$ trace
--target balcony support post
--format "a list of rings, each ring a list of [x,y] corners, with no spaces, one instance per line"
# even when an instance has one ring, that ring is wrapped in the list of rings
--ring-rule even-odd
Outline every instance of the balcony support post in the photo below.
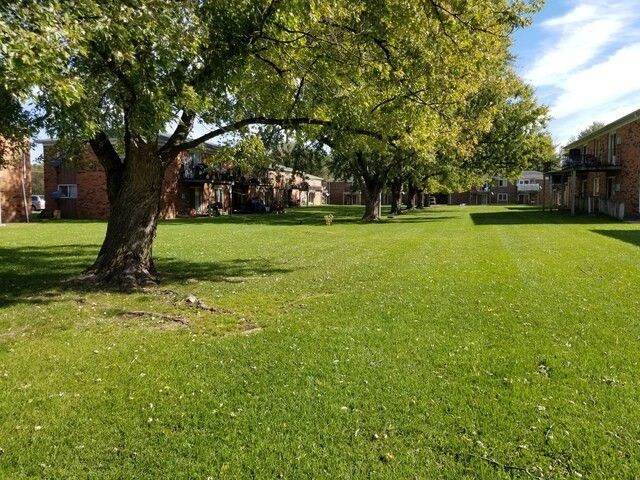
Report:
[[[574,215],[575,213],[576,202],[577,184],[577,173],[575,169],[573,169],[571,175],[571,214]]]

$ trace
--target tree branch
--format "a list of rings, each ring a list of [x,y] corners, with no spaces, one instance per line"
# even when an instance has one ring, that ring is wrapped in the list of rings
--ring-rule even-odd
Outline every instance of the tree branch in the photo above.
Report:
[[[225,125],[192,140],[175,145],[170,151],[174,153],[194,148],[203,143],[215,137],[239,130],[250,125],[276,125],[285,128],[294,128],[304,126],[320,126],[334,128],[339,128],[350,133],[369,136],[383,141],[385,137],[380,133],[361,128],[343,127],[331,121],[306,117],[290,118],[269,118],[261,116],[255,116]]]
[[[104,131],[99,131],[93,138],[88,141],[100,163],[105,170],[107,178],[107,192],[110,203],[114,201],[120,188],[123,169],[123,164],[117,152],[113,146],[108,136]]]
[[[193,127],[195,119],[195,115],[194,113],[183,110],[181,117],[174,131],[167,141],[159,150],[159,154],[163,155],[175,146],[176,144],[184,142],[187,138]]]

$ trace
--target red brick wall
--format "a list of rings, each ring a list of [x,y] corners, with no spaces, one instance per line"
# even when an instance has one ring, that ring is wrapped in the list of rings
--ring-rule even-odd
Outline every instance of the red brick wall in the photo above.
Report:
[[[591,172],[587,175],[587,196],[594,196],[593,187],[593,180],[596,176],[600,178],[600,198],[607,198],[607,177],[614,177],[613,183],[619,186],[619,191],[614,194],[612,199],[617,202],[623,202],[625,206],[625,216],[634,216],[639,214],[640,190],[640,121],[636,121],[626,125],[613,129],[586,143],[586,153],[595,155],[599,161],[606,164],[609,160],[609,134],[615,131],[618,137],[617,154],[617,164],[621,166],[621,170],[597,173]],[[581,192],[580,184],[579,191]]]
[[[169,164],[165,172],[160,203],[160,217],[169,219],[174,218],[186,209],[186,204],[187,200],[181,179],[181,168],[184,157],[183,153],[173,162]]]
[[[618,147],[618,152],[619,162],[622,167],[620,178],[616,179],[620,184],[620,191],[618,195],[621,201],[625,202],[625,215],[636,215],[640,213],[639,209],[640,195],[640,120],[621,127],[617,131],[621,141]]]
[[[27,203],[27,210],[30,211],[31,203],[31,171],[30,154],[28,150],[28,146],[25,145],[25,151],[21,152],[17,149],[6,147],[4,155],[0,162],[3,166],[0,170],[0,207],[2,210],[2,222],[7,222],[26,221],[27,214],[25,211],[25,207],[23,191],[23,161],[25,162],[26,170],[24,177],[25,192]]]
[[[56,159],[58,155],[54,145],[44,145],[44,177],[46,209],[45,213],[48,217],[53,215],[54,210],[61,210],[63,218],[98,219],[108,218],[109,212],[109,205],[106,188],[106,176],[104,170],[99,164],[92,149],[88,146],[83,161],[77,168],[67,165],[53,166],[52,161]],[[77,184],[77,199],[55,199],[52,194],[60,184]]]
[[[79,167],[65,166],[55,167],[50,163],[58,156],[54,145],[44,145],[44,158],[45,162],[44,175],[46,210],[46,216],[52,216],[55,209],[62,208],[63,217],[86,219],[104,219],[109,217],[109,205],[106,187],[106,175],[103,168],[98,162],[92,149],[88,145],[84,160]],[[162,218],[172,218],[187,209],[187,201],[186,190],[180,180],[181,156],[175,162],[169,165],[166,171],[161,198],[161,206],[160,213]],[[77,185],[77,197],[75,201],[67,199],[55,200],[51,193],[57,190],[59,184],[73,183]]]
[[[345,201],[346,194],[350,194],[352,191],[352,183],[343,181],[336,181],[332,182],[327,182],[327,188],[329,193],[328,202],[330,204],[339,205],[343,205]],[[360,204],[364,203],[365,199],[364,191],[360,196]],[[352,199],[357,202],[359,196],[355,195],[352,195]]]

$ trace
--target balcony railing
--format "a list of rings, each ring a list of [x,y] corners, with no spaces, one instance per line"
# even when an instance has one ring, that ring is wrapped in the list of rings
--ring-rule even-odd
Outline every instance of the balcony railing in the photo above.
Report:
[[[260,185],[267,185],[271,183],[269,176],[266,174],[255,176],[246,176],[236,171],[222,171],[209,168],[205,166],[197,165],[193,166],[185,164],[182,171],[182,176],[183,180],[207,183],[234,183]]]
[[[536,183],[533,183],[529,184],[518,184],[517,187],[517,191],[520,192],[527,192],[525,193],[534,192],[539,192],[541,189],[541,185]]]
[[[619,165],[619,160],[613,163],[600,158],[601,157],[591,154],[577,154],[573,153],[563,158],[562,163],[562,168],[587,168],[610,167],[614,167]]]

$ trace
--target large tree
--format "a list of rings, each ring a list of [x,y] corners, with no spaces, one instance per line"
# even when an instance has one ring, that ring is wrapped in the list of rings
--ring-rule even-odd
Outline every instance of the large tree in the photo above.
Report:
[[[0,4],[0,69],[3,87],[13,101],[29,102],[40,123],[72,153],[89,141],[105,171],[111,212],[105,239],[96,260],[84,275],[84,282],[131,287],[157,281],[152,254],[164,171],[181,153],[215,137],[256,124],[298,128],[302,126],[329,127],[333,131],[370,136],[385,143],[409,124],[416,124],[410,105],[437,112],[451,102],[462,102],[484,74],[504,61],[510,30],[526,23],[538,5],[538,0],[356,0],[179,0],[85,0],[81,2],[13,0]],[[213,127],[206,133],[192,138],[193,125],[199,120]],[[174,121],[169,140],[160,145],[157,134]],[[392,105],[398,115],[375,115]]]
[[[555,161],[555,147],[547,127],[549,120],[548,108],[538,103],[532,88],[522,83],[516,78],[512,78],[510,94],[499,103],[496,116],[489,131],[479,137],[478,144],[469,158],[466,167],[478,174],[499,175],[512,177],[520,174],[523,169],[532,168],[544,170]]]

